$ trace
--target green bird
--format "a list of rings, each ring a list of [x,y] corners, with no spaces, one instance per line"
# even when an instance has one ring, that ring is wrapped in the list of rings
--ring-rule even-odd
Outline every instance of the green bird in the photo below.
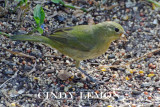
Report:
[[[82,25],[71,27],[64,28],[62,29],[58,29],[54,34],[47,36],[40,36],[20,35],[16,35],[9,37],[13,40],[27,41],[40,42],[49,45],[53,48],[57,49],[60,52],[72,58],[76,61],[76,67],[87,76],[88,76],[90,80],[94,82],[95,80],[84,71],[80,68],[80,61],[88,59],[91,59],[99,56],[106,52],[110,45],[112,41],[113,41],[121,37],[121,35],[125,33],[125,32],[122,26],[119,24],[115,22],[110,21],[106,21],[98,24],[92,25]]]

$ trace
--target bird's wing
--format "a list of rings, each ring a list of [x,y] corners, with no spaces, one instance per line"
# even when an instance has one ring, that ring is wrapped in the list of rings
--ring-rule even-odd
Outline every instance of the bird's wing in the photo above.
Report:
[[[80,25],[82,26],[70,27],[62,29],[58,29],[54,34],[48,37],[49,38],[54,42],[58,43],[61,47],[62,48],[69,48],[82,51],[90,51],[93,47],[94,49],[95,41],[93,35],[93,33],[91,25],[89,29],[89,27],[85,25]]]

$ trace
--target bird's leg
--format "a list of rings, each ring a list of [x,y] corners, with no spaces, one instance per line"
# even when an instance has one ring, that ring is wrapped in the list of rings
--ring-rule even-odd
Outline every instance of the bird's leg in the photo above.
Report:
[[[82,70],[79,66],[78,68],[81,72],[85,74],[85,76],[87,76],[90,80],[91,81],[94,83],[95,83],[95,88],[98,89],[99,89],[100,85],[100,84],[104,84],[105,82],[97,80],[98,79],[93,79],[90,75],[85,72],[87,71]]]
[[[80,61],[78,60],[76,60],[76,68],[79,68],[80,64]]]
[[[84,76],[87,76],[92,82],[96,82],[96,80],[92,78],[89,74],[86,73],[87,72],[83,70],[79,67],[80,65],[80,61],[78,60],[76,60],[76,67],[84,74],[86,75]]]
[[[94,77],[92,77],[88,74],[86,74],[88,73],[79,67],[80,65],[80,61],[76,61],[76,66],[84,75],[85,73],[85,77],[86,76],[91,80],[89,81],[93,81],[92,82],[97,84],[98,83],[103,83],[105,82],[101,82],[98,80],[92,78]]]
[[[91,81],[95,83],[96,81],[97,83],[97,80],[92,78],[90,75],[85,72],[87,71],[82,70],[79,66],[78,68],[84,75],[85,73],[85,77],[86,75]]]

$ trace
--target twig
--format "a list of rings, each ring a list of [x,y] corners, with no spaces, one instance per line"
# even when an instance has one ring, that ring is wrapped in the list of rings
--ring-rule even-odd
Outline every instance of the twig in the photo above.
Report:
[[[156,53],[156,52],[160,51],[160,47],[159,49],[157,49],[144,55],[141,57],[135,59],[127,63],[130,64],[143,58],[149,55],[150,54]]]
[[[12,51],[8,49],[1,47],[0,48],[7,51],[12,54],[25,57],[33,59],[37,58],[33,56],[32,56],[19,52]]]
[[[145,0],[152,3],[159,7],[160,7],[160,3],[153,0]]]
[[[7,80],[2,84],[0,86],[0,90],[2,88],[4,84],[5,84],[9,81],[14,78],[16,78],[18,71],[16,72],[15,73],[12,77]]]
[[[0,32],[0,35],[3,35],[9,37],[12,36],[8,34],[3,32]]]
[[[29,75],[36,70],[35,66],[36,68],[36,61],[34,65],[33,66],[33,67],[30,72],[29,72],[25,75]]]
[[[12,101],[8,95],[7,95],[6,91],[2,90],[4,91],[1,91],[5,98],[5,99],[9,99],[7,100],[5,101],[9,103],[10,102],[12,102]]]
[[[112,66],[104,65],[103,65],[98,68],[119,68],[120,67],[125,68],[129,68],[129,64],[127,63],[123,65],[110,65]]]
[[[160,51],[160,47],[159,49],[157,49],[142,56],[133,60],[132,60],[129,62],[123,65],[110,65],[112,66],[105,65],[98,67],[101,68],[116,68],[120,67],[125,68],[129,68],[130,64],[136,61],[140,60],[145,57],[149,55],[150,54],[156,53],[156,52]]]

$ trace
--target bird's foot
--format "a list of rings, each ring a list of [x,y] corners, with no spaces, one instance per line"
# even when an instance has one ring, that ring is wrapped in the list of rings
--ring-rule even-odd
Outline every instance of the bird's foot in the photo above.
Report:
[[[78,69],[83,73],[86,75],[84,76],[87,76],[91,82],[93,82],[96,86],[96,88],[101,87],[99,86],[105,83],[105,82],[97,80],[98,79],[93,79],[90,75],[86,73],[87,72],[83,70],[79,67]]]

